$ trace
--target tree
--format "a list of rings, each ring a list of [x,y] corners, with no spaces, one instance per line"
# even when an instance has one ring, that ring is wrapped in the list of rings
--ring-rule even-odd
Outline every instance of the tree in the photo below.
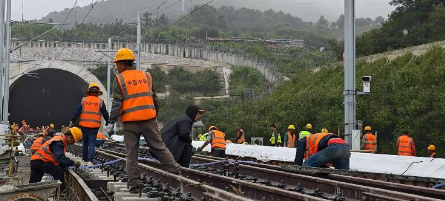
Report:
[[[319,16],[321,17],[317,20],[316,24],[317,22],[317,25],[325,27],[328,27],[329,25],[329,21],[324,17],[326,16]]]

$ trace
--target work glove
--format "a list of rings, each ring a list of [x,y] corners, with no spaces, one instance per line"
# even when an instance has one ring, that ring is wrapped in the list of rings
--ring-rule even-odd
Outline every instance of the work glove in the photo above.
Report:
[[[69,128],[75,127],[74,126],[74,125],[72,121],[71,120],[69,124]]]
[[[109,123],[106,128],[106,132],[108,133],[108,136],[110,136],[114,134],[114,123]]]

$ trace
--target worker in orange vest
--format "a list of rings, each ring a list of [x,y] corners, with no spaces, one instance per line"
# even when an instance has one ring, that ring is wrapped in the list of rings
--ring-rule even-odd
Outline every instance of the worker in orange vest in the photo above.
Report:
[[[366,126],[364,130],[365,130],[365,134],[363,135],[361,147],[362,150],[368,150],[373,151],[375,150],[375,146],[376,142],[375,141],[375,137],[372,133],[372,128],[370,126]]]
[[[106,142],[106,137],[100,132],[98,132],[96,137],[95,146],[95,147],[99,147],[104,144],[105,140]]]
[[[78,141],[82,138],[82,131],[76,127],[72,127],[66,134],[62,135],[57,135],[45,142],[37,151],[31,158],[30,165],[31,169],[31,173],[29,183],[36,183],[41,181],[44,174],[46,173],[52,176],[56,180],[60,180],[62,183],[62,192],[64,189],[64,169],[74,165],[74,162],[66,157],[65,155],[67,147],[68,146]]]
[[[103,94],[99,87],[98,83],[91,83],[88,88],[87,92],[87,96],[82,98],[80,103],[77,105],[76,109],[73,114],[69,127],[72,127],[74,122],[79,118],[79,125],[82,130],[83,135],[82,158],[86,165],[91,165],[95,155],[96,138],[98,133],[98,131],[101,126],[101,121],[102,115],[105,120],[105,125],[107,125],[109,117],[104,101],[98,97]]]
[[[53,136],[54,138],[54,132],[51,131],[49,127],[43,127],[42,132],[43,133],[39,133],[38,138],[34,140],[32,145],[30,149],[32,154],[34,154],[47,140],[52,138]]]
[[[159,106],[153,88],[153,82],[151,74],[147,72],[136,70],[135,63],[135,57],[132,51],[127,48],[120,48],[116,54],[113,62],[116,64],[118,74],[115,75],[116,81],[113,86],[113,98],[112,109],[110,115],[109,124],[107,128],[109,134],[114,132],[114,124],[120,117],[124,130],[124,139],[126,155],[126,171],[129,177],[128,184],[130,193],[139,193],[139,188],[142,186],[141,175],[138,168],[138,158],[139,142],[141,135],[145,138],[147,144],[150,150],[160,162],[164,170],[176,174],[180,174],[181,167],[176,161],[162,140],[156,119]]]
[[[207,137],[207,139],[203,145],[196,150],[199,152],[201,152],[203,148],[207,146],[210,142],[211,146],[211,155],[215,157],[219,157],[224,158],[227,156],[225,155],[226,145],[225,135],[223,132],[219,131],[217,127],[215,126],[210,126],[209,129],[209,133]]]
[[[433,144],[429,145],[428,150],[429,153],[431,158],[436,158],[436,150],[435,145],[431,145]]]
[[[284,136],[284,147],[295,148],[296,129],[294,125],[289,125],[288,127],[288,131]]]
[[[294,164],[299,166],[303,165],[303,159],[307,159],[304,162],[304,166],[315,167],[325,167],[327,163],[331,163],[337,169],[344,169],[348,170],[349,166],[350,152],[347,143],[336,135],[331,133],[317,133],[303,138],[298,141],[296,154]]]
[[[235,139],[238,145],[239,144],[243,144],[245,142],[245,138],[243,130],[242,131],[241,126],[237,126],[236,129],[237,130],[236,139]]]
[[[414,142],[412,138],[408,136],[409,132],[407,131],[403,131],[403,135],[398,138],[396,145],[398,148],[398,155],[407,156],[416,156],[416,151]]]

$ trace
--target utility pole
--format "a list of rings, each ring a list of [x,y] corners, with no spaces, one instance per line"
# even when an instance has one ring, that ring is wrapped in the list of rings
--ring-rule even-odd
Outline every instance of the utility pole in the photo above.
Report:
[[[107,64],[108,62],[107,73],[107,102],[106,104],[108,108],[108,111],[110,114],[111,110],[111,101],[110,103],[111,97],[110,99],[111,94],[110,90],[111,80],[111,47],[111,38],[108,38],[108,59]]]
[[[137,70],[141,70],[140,62],[141,50],[141,14],[142,13],[138,12],[137,21],[137,46],[136,51],[137,49],[137,64],[136,68]]]
[[[5,68],[4,72],[5,76],[4,95],[3,116],[3,124],[7,124],[9,114],[8,110],[9,104],[9,75],[10,63],[11,43],[11,0],[7,0],[6,22],[6,43],[5,64]]]
[[[3,78],[3,65],[4,59],[3,61],[4,51],[4,33],[5,17],[4,19],[5,13],[5,5],[6,1],[4,0],[2,0],[0,10],[0,42],[1,40],[0,49],[0,123],[2,122],[3,118],[2,112],[3,110],[2,99],[3,101],[3,92],[2,88],[4,79]],[[3,123],[6,124],[6,122]]]
[[[344,130],[345,141],[349,144],[349,148],[352,149],[352,133],[355,128],[356,124],[356,83],[355,79],[356,75],[355,68],[355,0],[345,0],[345,11],[344,44],[345,53],[344,80],[344,118],[345,132]]]

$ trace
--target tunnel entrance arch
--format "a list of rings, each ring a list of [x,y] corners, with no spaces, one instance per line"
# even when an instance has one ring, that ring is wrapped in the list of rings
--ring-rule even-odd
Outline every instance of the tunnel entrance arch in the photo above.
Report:
[[[11,67],[10,93],[9,112],[10,114],[9,119],[10,123],[14,122],[19,123],[24,119],[33,127],[47,125],[51,123],[55,124],[57,130],[63,125],[67,126],[76,107],[79,103],[82,97],[84,97],[89,83],[94,82],[98,83],[101,89],[105,94],[100,97],[106,102],[106,90],[100,81],[83,66],[76,65],[68,62],[56,61],[51,65],[31,63],[25,65],[21,65],[20,69],[15,66]]]

